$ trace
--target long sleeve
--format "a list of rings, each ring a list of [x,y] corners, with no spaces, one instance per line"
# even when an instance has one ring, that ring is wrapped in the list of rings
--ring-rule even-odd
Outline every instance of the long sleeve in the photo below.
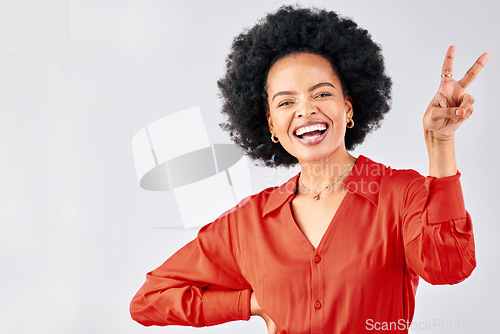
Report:
[[[196,238],[178,251],[159,267],[146,275],[146,281],[134,297],[130,306],[130,311],[133,319],[146,326],[155,325],[184,325],[197,327],[214,325],[235,320],[248,320],[250,316],[250,299],[251,287],[241,274],[234,256],[231,232],[229,221],[229,215],[224,215],[212,223],[201,228]]]
[[[462,190],[459,178],[461,174],[457,172],[454,176],[439,178],[421,176],[410,183],[402,196],[403,228],[403,235],[407,265],[423,279],[432,284],[454,284],[462,281],[470,275],[476,265],[474,241],[472,228],[471,217],[465,208]]]

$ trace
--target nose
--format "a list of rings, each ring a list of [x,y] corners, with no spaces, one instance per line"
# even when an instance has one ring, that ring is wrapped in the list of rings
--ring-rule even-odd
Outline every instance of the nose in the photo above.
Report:
[[[298,108],[296,115],[299,118],[309,117],[317,112],[317,110],[313,103],[307,100],[306,100],[301,103],[299,103]]]

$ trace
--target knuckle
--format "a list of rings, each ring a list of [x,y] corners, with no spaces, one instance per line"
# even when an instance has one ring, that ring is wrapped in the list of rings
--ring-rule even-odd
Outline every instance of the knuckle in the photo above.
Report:
[[[475,100],[476,99],[472,96],[468,94],[466,94],[463,99],[462,101],[464,105],[470,105],[474,104]]]
[[[447,73],[451,73],[453,69],[451,68],[453,67],[447,66],[443,68],[443,71]]]
[[[439,119],[440,118],[439,115],[439,111],[441,111],[437,108],[431,108],[430,111],[430,119],[433,121],[435,121]]]
[[[476,71],[473,69],[472,69],[468,71],[467,74],[470,77],[475,78],[477,75],[477,71]]]

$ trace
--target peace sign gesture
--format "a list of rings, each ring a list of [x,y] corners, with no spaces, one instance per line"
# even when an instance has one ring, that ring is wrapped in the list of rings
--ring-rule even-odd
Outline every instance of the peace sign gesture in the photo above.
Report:
[[[452,77],[453,63],[455,52],[455,46],[450,46],[447,51],[443,65],[441,78],[441,83],[437,93],[431,101],[423,119],[424,130],[433,140],[446,141],[452,139],[456,130],[473,112],[473,108],[474,98],[466,92],[467,88],[474,80],[480,71],[490,58],[488,53],[482,54],[464,76],[461,80],[457,81]]]

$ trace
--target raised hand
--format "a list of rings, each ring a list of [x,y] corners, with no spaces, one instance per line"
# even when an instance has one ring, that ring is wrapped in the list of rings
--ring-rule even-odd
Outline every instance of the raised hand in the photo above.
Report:
[[[452,139],[456,130],[474,111],[473,107],[474,99],[471,95],[467,94],[467,89],[490,58],[488,53],[482,54],[467,72],[462,79],[458,81],[453,78],[453,64],[455,52],[455,46],[450,46],[447,51],[443,65],[441,78],[441,83],[437,93],[431,101],[423,119],[424,130],[426,133],[426,139],[442,141],[446,141]]]

